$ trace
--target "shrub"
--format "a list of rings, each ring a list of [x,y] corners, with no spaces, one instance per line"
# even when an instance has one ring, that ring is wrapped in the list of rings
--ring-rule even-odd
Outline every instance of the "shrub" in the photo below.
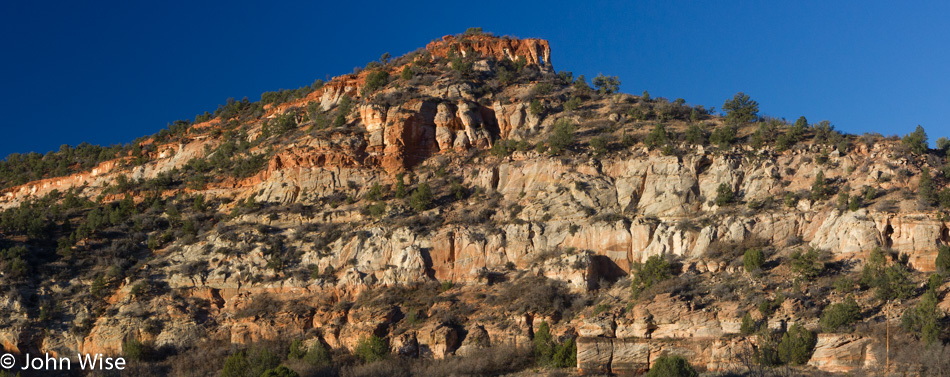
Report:
[[[329,351],[325,345],[318,340],[307,352],[303,357],[303,361],[304,361],[312,366],[319,367],[329,365],[331,361],[331,356]]]
[[[827,185],[823,171],[819,171],[816,176],[811,189],[811,194],[812,200],[818,201],[824,199],[828,193],[828,189]]]
[[[878,281],[876,295],[880,299],[884,300],[901,299],[908,299],[912,297],[915,285],[910,279],[909,272],[905,266],[901,264],[892,264],[885,269],[884,273]]]
[[[918,188],[918,197],[920,202],[929,206],[935,204],[938,198],[936,189],[929,168],[922,167]]]
[[[354,351],[354,355],[356,356],[365,363],[369,363],[385,359],[388,355],[388,348],[383,339],[373,334],[372,336],[361,338]]]
[[[723,206],[736,202],[735,194],[729,184],[721,183],[717,189],[717,195],[715,199],[716,206]]]
[[[819,322],[823,332],[849,331],[853,324],[861,319],[861,310],[854,298],[849,295],[843,303],[829,305],[824,311]]]
[[[457,56],[451,60],[451,68],[460,74],[465,75],[473,73],[473,62],[460,56]]]
[[[106,283],[105,279],[100,273],[94,280],[90,288],[90,292],[94,297],[99,298],[105,293]]]
[[[260,377],[299,377],[299,374],[286,366],[281,365],[281,366],[267,370]]]
[[[340,127],[346,124],[346,119],[348,115],[352,110],[353,105],[352,100],[348,95],[344,95],[341,99],[338,105],[337,111],[337,115],[334,119],[333,124],[334,127]]]
[[[706,137],[705,132],[700,126],[696,124],[691,124],[685,132],[686,142],[693,145],[705,145],[706,141]]]
[[[756,248],[752,248],[745,251],[743,258],[743,263],[744,267],[747,272],[752,272],[760,269],[764,265],[765,259],[765,255],[760,249]]]
[[[779,358],[783,363],[799,365],[805,364],[810,359],[817,341],[817,337],[815,333],[805,329],[801,324],[797,323],[790,327],[788,331],[782,336],[782,339],[778,346],[778,354]]]
[[[668,137],[664,125],[658,123],[654,127],[652,131],[647,135],[644,141],[647,147],[651,148],[655,148],[659,146],[664,145],[668,143]]]
[[[594,86],[600,94],[610,94],[615,92],[619,90],[620,81],[617,76],[606,76],[601,73],[592,80]]]
[[[950,269],[950,247],[946,246],[940,246],[936,259],[935,263],[937,271],[941,273],[947,273]]]
[[[576,96],[572,96],[569,100],[565,102],[563,106],[566,111],[573,111],[580,107],[582,103],[582,102],[581,98]]]
[[[383,69],[378,71],[374,71],[367,75],[363,90],[364,90],[364,94],[370,94],[383,87],[388,83],[389,77],[389,73]]]
[[[772,299],[764,299],[758,303],[757,308],[764,318],[768,318],[784,303],[785,297],[783,294],[778,294]]]
[[[926,343],[931,344],[938,339],[941,332],[941,324],[943,315],[937,307],[937,298],[934,290],[928,290],[924,295],[919,303],[913,308],[904,312],[902,319],[902,327]]]
[[[141,281],[132,286],[130,290],[130,294],[136,298],[141,298],[147,295],[151,290],[150,284],[146,281]]]
[[[590,144],[590,149],[595,155],[600,156],[607,152],[607,148],[608,142],[606,136],[598,136],[591,139]]]
[[[564,368],[576,366],[576,346],[573,339],[569,339],[559,345],[554,339],[551,333],[547,322],[542,322],[535,333],[533,341],[534,345],[534,354],[537,361],[540,365],[557,368]]]
[[[569,120],[565,118],[560,119],[554,124],[552,133],[548,139],[548,145],[552,154],[559,154],[574,143],[575,139],[576,126]]]
[[[634,300],[643,291],[655,285],[660,282],[672,277],[673,273],[673,265],[662,255],[655,255],[648,258],[645,263],[635,263],[632,268],[634,275],[632,286]]]
[[[683,357],[673,355],[675,356],[662,356],[657,359],[653,365],[645,375],[647,377],[699,377],[698,373],[688,361]]]
[[[731,125],[737,125],[754,121],[757,119],[758,105],[757,101],[751,100],[749,96],[739,91],[731,100],[727,100],[723,106],[723,110],[726,111],[726,122]]]
[[[383,199],[383,189],[381,185],[377,182],[375,182],[366,195],[366,198],[373,201],[377,201]]]
[[[825,256],[817,249],[813,248],[809,248],[806,252],[802,252],[800,249],[793,252],[790,256],[791,269],[802,279],[810,280],[821,276],[824,272],[826,267],[824,262]]]
[[[244,351],[238,351],[228,357],[225,361],[221,374],[222,377],[244,377],[248,376],[248,371],[251,367],[247,359]]]
[[[288,355],[288,359],[295,360],[300,359],[305,356],[307,351],[303,349],[302,345],[302,341],[298,339],[294,339],[291,344],[289,350]]]
[[[407,193],[406,188],[404,181],[404,173],[397,173],[395,181],[395,191],[394,196],[398,199],[406,198],[405,197]]]
[[[409,65],[408,65],[403,68],[403,69],[400,74],[400,78],[407,81],[413,78],[413,73]]]
[[[902,145],[903,145],[910,149],[913,153],[922,154],[928,151],[927,135],[924,129],[919,124],[913,132],[905,135],[901,141]]]
[[[587,94],[591,89],[587,83],[584,75],[578,75],[578,77],[574,80],[573,85],[574,90],[580,94]]]
[[[539,99],[535,99],[530,102],[529,107],[529,111],[531,114],[538,115],[544,112],[544,106]]]
[[[718,146],[719,148],[724,149],[731,147],[735,141],[737,129],[733,126],[727,125],[728,126],[720,127],[713,131],[709,138],[710,142]]]
[[[370,204],[366,206],[365,213],[375,218],[379,218],[383,216],[386,212],[386,202],[378,202],[376,203]]]
[[[756,323],[748,312],[742,317],[740,328],[740,333],[744,335],[749,335],[753,334],[756,330]]]
[[[423,211],[428,210],[432,206],[434,198],[430,186],[425,182],[421,182],[410,198],[410,206],[417,211]]]
[[[799,199],[798,196],[793,193],[789,192],[788,191],[785,195],[784,200],[783,200],[786,207],[791,208],[792,208],[796,207]]]
[[[127,358],[134,361],[141,361],[145,359],[147,355],[147,347],[142,343],[136,339],[132,338],[124,342],[122,346],[123,350],[123,355]]]
[[[468,192],[462,184],[457,181],[452,181],[451,186],[451,191],[453,195],[456,200],[460,200],[464,199]]]
[[[861,198],[858,196],[852,196],[849,201],[848,208],[851,212],[854,212],[861,208]]]

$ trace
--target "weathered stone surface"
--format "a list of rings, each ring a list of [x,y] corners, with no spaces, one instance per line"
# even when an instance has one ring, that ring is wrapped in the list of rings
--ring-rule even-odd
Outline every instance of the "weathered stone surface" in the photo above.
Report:
[[[840,334],[819,334],[815,350],[808,364],[826,372],[841,373],[850,373],[875,364],[877,360],[870,356],[874,342],[870,339],[856,335]]]

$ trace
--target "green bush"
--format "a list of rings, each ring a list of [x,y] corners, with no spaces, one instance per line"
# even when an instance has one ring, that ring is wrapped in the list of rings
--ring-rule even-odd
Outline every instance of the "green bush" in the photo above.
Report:
[[[404,180],[404,173],[397,173],[395,181],[395,189],[394,196],[398,199],[406,198],[407,192],[406,186]]]
[[[375,218],[379,218],[383,216],[386,212],[386,207],[387,207],[385,202],[378,202],[366,205],[365,213]]]
[[[785,196],[783,201],[786,207],[791,208],[792,208],[796,207],[799,200],[798,196],[795,194],[790,192],[786,192]]]
[[[238,351],[228,357],[225,361],[221,374],[222,377],[247,377],[251,367],[244,351]]]
[[[603,136],[598,136],[590,139],[590,148],[594,155],[599,156],[604,155],[607,151],[608,142],[607,137]]]
[[[828,256],[814,248],[810,248],[803,253],[800,249],[793,252],[790,256],[790,260],[791,268],[801,279],[810,280],[814,279],[822,275],[826,269],[826,265],[824,261]]]
[[[610,94],[619,91],[620,79],[616,76],[606,76],[601,73],[592,80],[594,86],[600,94]]]
[[[851,197],[848,205],[848,209],[852,212],[854,212],[860,209],[861,207],[861,199],[860,197],[856,195]]]
[[[388,357],[389,351],[387,346],[382,338],[372,335],[372,336],[361,338],[354,350],[354,355],[356,356],[365,363],[369,363],[382,360]]]
[[[950,247],[946,246],[939,246],[938,252],[935,263],[937,271],[941,273],[947,273],[950,269]]]
[[[548,139],[548,144],[551,153],[556,155],[560,153],[571,146],[575,140],[575,133],[577,129],[575,124],[566,118],[559,119],[554,125],[552,132]]]
[[[662,356],[657,359],[649,370],[645,375],[645,377],[698,377],[699,375],[693,366],[683,357],[674,355],[675,356]]]
[[[302,341],[298,339],[294,339],[291,344],[289,350],[288,355],[288,359],[295,360],[300,359],[305,356],[307,351],[302,347]]]
[[[451,60],[451,68],[460,74],[465,75],[471,74],[473,71],[473,62],[460,56],[457,56]]]
[[[744,267],[747,272],[752,272],[760,269],[764,265],[765,259],[765,255],[760,249],[756,248],[746,250],[743,256],[743,263]]]
[[[352,100],[348,95],[344,95],[339,102],[337,110],[337,114],[333,121],[333,127],[343,127],[346,123],[347,117],[352,110],[353,104]]]
[[[923,126],[918,125],[915,130],[915,131],[904,136],[901,143],[915,153],[919,154],[923,154],[927,152],[929,148],[927,142],[928,138]]]
[[[90,289],[90,293],[96,298],[100,298],[104,295],[106,286],[106,280],[101,274],[96,277],[91,285]]]
[[[124,358],[125,357],[130,360],[136,361],[140,361],[144,360],[147,356],[147,347],[142,343],[134,338],[125,341],[122,346]]]
[[[748,311],[742,318],[740,329],[740,333],[744,335],[749,335],[753,334],[756,330],[756,323]]]
[[[659,123],[654,126],[652,131],[648,134],[644,140],[645,145],[650,148],[655,148],[664,145],[668,144],[668,136],[665,129],[665,126]]]
[[[705,132],[699,125],[695,124],[691,124],[688,128],[685,133],[686,142],[692,145],[705,145],[706,141],[706,137]]]
[[[664,280],[671,278],[673,274],[673,265],[662,255],[655,255],[648,258],[645,263],[635,263],[632,267],[634,277],[632,283],[633,298],[636,299],[641,292],[651,287]]]
[[[531,114],[538,115],[544,112],[544,106],[539,99],[535,99],[530,102],[529,107],[529,111]]]
[[[560,344],[557,343],[550,332],[549,326],[546,322],[542,322],[535,333],[533,341],[534,345],[534,355],[539,365],[548,367],[559,368],[576,367],[576,346],[573,339],[568,339],[564,342]]]
[[[913,308],[904,312],[902,319],[902,326],[904,330],[915,335],[919,339],[930,345],[937,340],[942,330],[942,321],[944,314],[937,307],[937,297],[934,290],[928,290],[923,296],[919,303]]]
[[[566,111],[573,111],[580,107],[582,103],[581,97],[573,96],[565,102],[563,106]]]
[[[329,365],[331,361],[331,356],[330,352],[322,342],[318,341],[306,352],[302,359],[311,366],[320,367]]]
[[[816,176],[811,189],[811,198],[816,201],[825,199],[827,196],[829,191],[825,177],[823,171],[819,171]]]
[[[918,197],[920,202],[927,205],[932,205],[936,203],[938,198],[937,191],[932,177],[929,168],[923,167],[921,171],[918,188]]]
[[[410,206],[417,211],[421,212],[430,209],[433,203],[434,197],[430,187],[427,182],[421,182],[410,198]]]
[[[836,304],[829,305],[823,312],[819,322],[823,332],[833,332],[840,331],[849,332],[852,325],[861,319],[861,310],[853,297],[848,296],[844,302]]]
[[[737,130],[734,126],[728,125],[715,129],[710,136],[709,141],[717,146],[722,149],[726,149],[731,147],[735,142]]]
[[[366,77],[365,83],[363,89],[365,94],[370,94],[383,87],[388,83],[389,77],[389,73],[384,70],[380,70],[369,73]]]
[[[783,335],[777,349],[779,358],[782,362],[787,364],[802,365],[808,362],[814,350],[817,341],[817,337],[815,333],[806,329],[800,324],[796,323],[790,327],[788,331]]]
[[[725,206],[734,203],[736,199],[735,194],[730,185],[725,183],[721,183],[717,189],[717,194],[715,200],[715,204],[718,206]]]
[[[260,377],[299,377],[299,374],[286,366],[281,365],[281,366],[267,370]]]
[[[908,299],[912,297],[914,293],[915,284],[911,281],[909,272],[906,266],[899,264],[892,264],[885,269],[883,274],[878,281],[877,286],[876,297],[883,300],[902,299]]]
[[[772,299],[764,299],[758,303],[757,308],[764,318],[770,317],[777,309],[781,307],[784,302],[785,298],[784,294],[779,293]]]
[[[749,96],[739,91],[732,99],[725,102],[722,108],[726,113],[726,122],[731,125],[739,125],[757,120],[758,104],[755,100],[751,100]]]

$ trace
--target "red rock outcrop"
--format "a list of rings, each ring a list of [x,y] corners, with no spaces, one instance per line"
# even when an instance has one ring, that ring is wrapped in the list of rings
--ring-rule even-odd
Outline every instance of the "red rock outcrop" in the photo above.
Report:
[[[446,35],[439,41],[430,42],[425,48],[434,56],[447,57],[451,54],[459,54],[466,57],[470,52],[480,56],[491,57],[499,60],[504,59],[515,60],[519,58],[524,58],[527,64],[536,66],[546,69],[551,69],[551,51],[548,41],[540,39],[525,39],[501,38],[485,35],[464,35],[460,37]]]

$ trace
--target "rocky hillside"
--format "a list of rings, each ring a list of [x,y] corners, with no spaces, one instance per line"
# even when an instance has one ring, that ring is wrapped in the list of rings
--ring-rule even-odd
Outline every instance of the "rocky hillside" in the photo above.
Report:
[[[15,354],[97,352],[128,357],[132,375],[260,375],[270,368],[303,375],[501,375],[638,373],[679,355],[701,372],[741,375],[908,372],[935,375],[950,372],[945,349],[950,232],[950,177],[945,138],[929,150],[923,128],[902,138],[838,133],[827,121],[811,124],[803,117],[793,123],[758,115],[757,103],[741,93],[725,102],[723,115],[685,101],[617,93],[617,77],[586,78],[554,70],[547,41],[494,36],[472,29],[395,59],[386,55],[359,71],[298,89],[264,93],[260,102],[234,101],[122,148],[67,148],[45,155],[10,156],[1,166],[0,275],[0,347]]]

